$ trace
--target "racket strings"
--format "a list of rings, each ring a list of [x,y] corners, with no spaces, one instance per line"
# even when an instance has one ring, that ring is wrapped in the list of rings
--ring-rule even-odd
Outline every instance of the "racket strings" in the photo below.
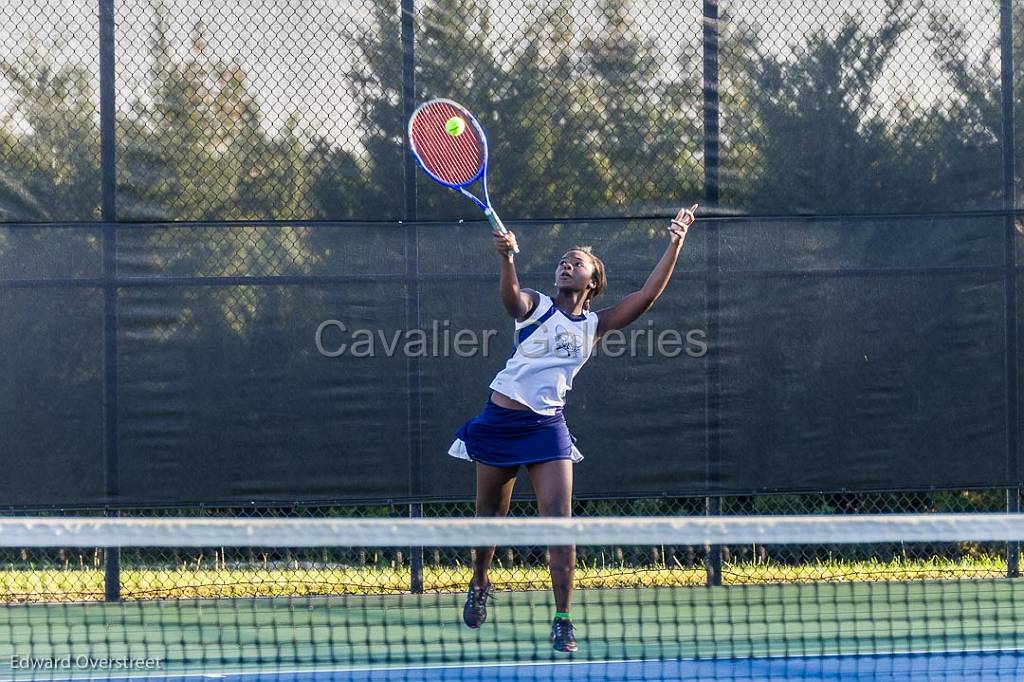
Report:
[[[421,109],[412,122],[411,135],[422,163],[426,170],[444,182],[453,185],[466,185],[478,176],[483,164],[483,148],[467,115],[456,107],[443,103],[438,103]],[[449,134],[446,129],[446,121],[456,116],[467,123],[461,135],[454,136]]]

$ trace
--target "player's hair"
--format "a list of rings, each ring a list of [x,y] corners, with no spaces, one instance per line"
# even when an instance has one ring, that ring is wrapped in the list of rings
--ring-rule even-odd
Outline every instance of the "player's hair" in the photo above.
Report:
[[[571,250],[580,251],[587,254],[591,261],[594,270],[591,281],[595,284],[594,288],[590,289],[583,304],[584,309],[590,310],[592,301],[602,293],[606,287],[607,280],[604,262],[593,252],[592,246],[584,246],[576,245]]]

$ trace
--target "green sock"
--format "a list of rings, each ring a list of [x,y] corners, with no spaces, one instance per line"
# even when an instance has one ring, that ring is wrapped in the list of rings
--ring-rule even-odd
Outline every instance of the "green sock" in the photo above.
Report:
[[[570,619],[570,615],[569,612],[564,612],[556,611],[554,615],[555,620],[556,619]]]

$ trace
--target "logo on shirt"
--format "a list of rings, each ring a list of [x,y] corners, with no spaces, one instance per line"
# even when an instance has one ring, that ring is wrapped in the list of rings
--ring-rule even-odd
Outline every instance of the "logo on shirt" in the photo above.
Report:
[[[555,330],[556,331],[555,342],[555,354],[561,357],[579,357],[582,347],[582,337],[571,330],[564,327],[562,325],[558,325]]]

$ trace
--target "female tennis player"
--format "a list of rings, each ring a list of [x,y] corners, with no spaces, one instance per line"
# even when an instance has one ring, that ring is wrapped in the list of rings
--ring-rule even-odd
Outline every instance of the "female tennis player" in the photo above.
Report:
[[[669,245],[642,288],[609,307],[592,313],[592,302],[606,288],[605,266],[589,247],[576,247],[563,254],[556,268],[554,285],[558,292],[553,298],[534,290],[521,288],[509,253],[517,246],[515,234],[494,232],[494,244],[501,255],[500,296],[504,308],[515,321],[515,352],[489,386],[492,391],[483,411],[460,427],[448,454],[476,462],[476,516],[481,517],[504,517],[508,513],[517,471],[526,465],[541,516],[571,516],[573,463],[582,460],[562,414],[566,395],[576,374],[589,357],[595,345],[605,333],[628,326],[651,308],[667,286],[690,225],[695,221],[694,207],[681,209],[669,225]],[[550,575],[556,604],[550,639],[555,651],[572,652],[577,649],[570,614],[575,562],[575,546],[550,547]],[[490,587],[488,573],[495,547],[476,548],[473,574],[463,612],[464,623],[471,628],[479,628],[486,619]]]

